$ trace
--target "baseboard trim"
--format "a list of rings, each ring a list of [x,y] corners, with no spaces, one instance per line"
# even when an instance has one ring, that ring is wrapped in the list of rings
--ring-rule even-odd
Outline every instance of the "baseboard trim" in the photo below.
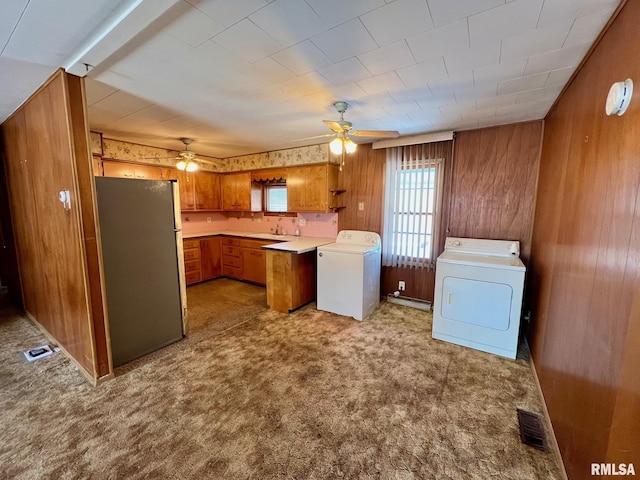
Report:
[[[534,377],[535,383],[542,402],[543,410],[543,414],[547,430],[550,434],[550,442],[553,449],[556,460],[564,480],[569,480],[561,455],[556,436],[550,417],[546,402],[532,356],[530,354],[529,365]]]
[[[432,311],[432,306],[431,302],[423,300],[410,297],[396,296],[392,294],[388,294],[386,298],[388,302],[428,311]]]

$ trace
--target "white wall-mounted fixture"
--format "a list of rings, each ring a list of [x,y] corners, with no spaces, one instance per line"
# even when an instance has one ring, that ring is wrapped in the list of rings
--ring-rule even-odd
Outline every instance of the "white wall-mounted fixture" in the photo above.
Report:
[[[612,85],[610,89],[606,100],[605,111],[607,115],[616,115],[620,116],[624,114],[630,103],[633,92],[633,82],[630,78],[622,82],[617,82]]]
[[[69,210],[71,209],[70,198],[70,194],[69,190],[62,190],[59,192],[59,196],[58,198],[61,203],[63,203],[64,209],[68,211]]]

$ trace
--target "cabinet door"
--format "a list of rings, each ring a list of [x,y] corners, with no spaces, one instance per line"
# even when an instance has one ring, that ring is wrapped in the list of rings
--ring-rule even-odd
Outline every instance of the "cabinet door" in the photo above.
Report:
[[[220,201],[220,174],[203,172],[199,172],[194,175],[194,185],[196,209],[201,210],[220,210],[221,206]]]
[[[205,280],[221,276],[222,274],[221,251],[221,239],[218,237],[211,237],[211,238],[200,239],[201,271],[202,279]]]
[[[94,154],[92,158],[93,160],[93,170],[94,176],[103,176],[102,165],[102,161],[101,157],[95,155]]]
[[[308,211],[321,211],[323,212],[327,210],[328,187],[327,184],[327,165],[319,165],[315,166],[306,167],[305,210]]]
[[[129,163],[107,160],[103,160],[103,176],[108,177],[135,178],[135,172],[134,165]]]
[[[287,210],[293,212],[305,211],[305,172],[304,167],[290,167],[287,172],[287,179],[286,183],[287,187]]]
[[[166,178],[178,180],[178,183],[180,195],[180,207],[181,211],[191,211],[195,210],[195,205],[193,181],[192,174],[178,169],[172,169],[166,172]]]
[[[222,179],[222,201],[224,210],[233,211],[251,211],[251,175],[248,171],[243,173],[225,174]]]
[[[221,186],[222,206],[223,210],[228,211],[234,210],[236,201],[235,182],[235,176],[231,174],[227,174],[222,176],[221,181]]]
[[[161,171],[160,167],[149,165],[134,165],[134,172],[135,178],[139,179],[158,180],[162,179]]]
[[[242,262],[242,279],[262,285],[266,285],[266,258],[265,251],[256,249],[246,248],[241,248]]]

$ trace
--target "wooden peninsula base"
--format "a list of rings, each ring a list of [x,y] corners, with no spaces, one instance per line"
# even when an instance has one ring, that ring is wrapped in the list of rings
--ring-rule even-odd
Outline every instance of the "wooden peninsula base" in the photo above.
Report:
[[[267,249],[267,279],[266,283],[267,297],[267,302],[270,308],[285,313],[289,312],[315,299],[316,295],[316,248],[310,251],[302,253]]]

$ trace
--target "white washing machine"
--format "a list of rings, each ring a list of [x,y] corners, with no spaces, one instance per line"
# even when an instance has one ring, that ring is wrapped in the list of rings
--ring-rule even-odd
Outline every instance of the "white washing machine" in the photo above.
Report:
[[[378,233],[363,231],[344,230],[339,232],[335,243],[321,246],[317,248],[317,309],[352,317],[358,320],[363,320],[376,308],[380,301],[381,242]]]
[[[525,267],[519,257],[519,241],[511,241],[475,239],[448,237],[445,244],[445,251],[437,258],[432,337],[441,340],[514,359],[517,352],[525,272]]]

